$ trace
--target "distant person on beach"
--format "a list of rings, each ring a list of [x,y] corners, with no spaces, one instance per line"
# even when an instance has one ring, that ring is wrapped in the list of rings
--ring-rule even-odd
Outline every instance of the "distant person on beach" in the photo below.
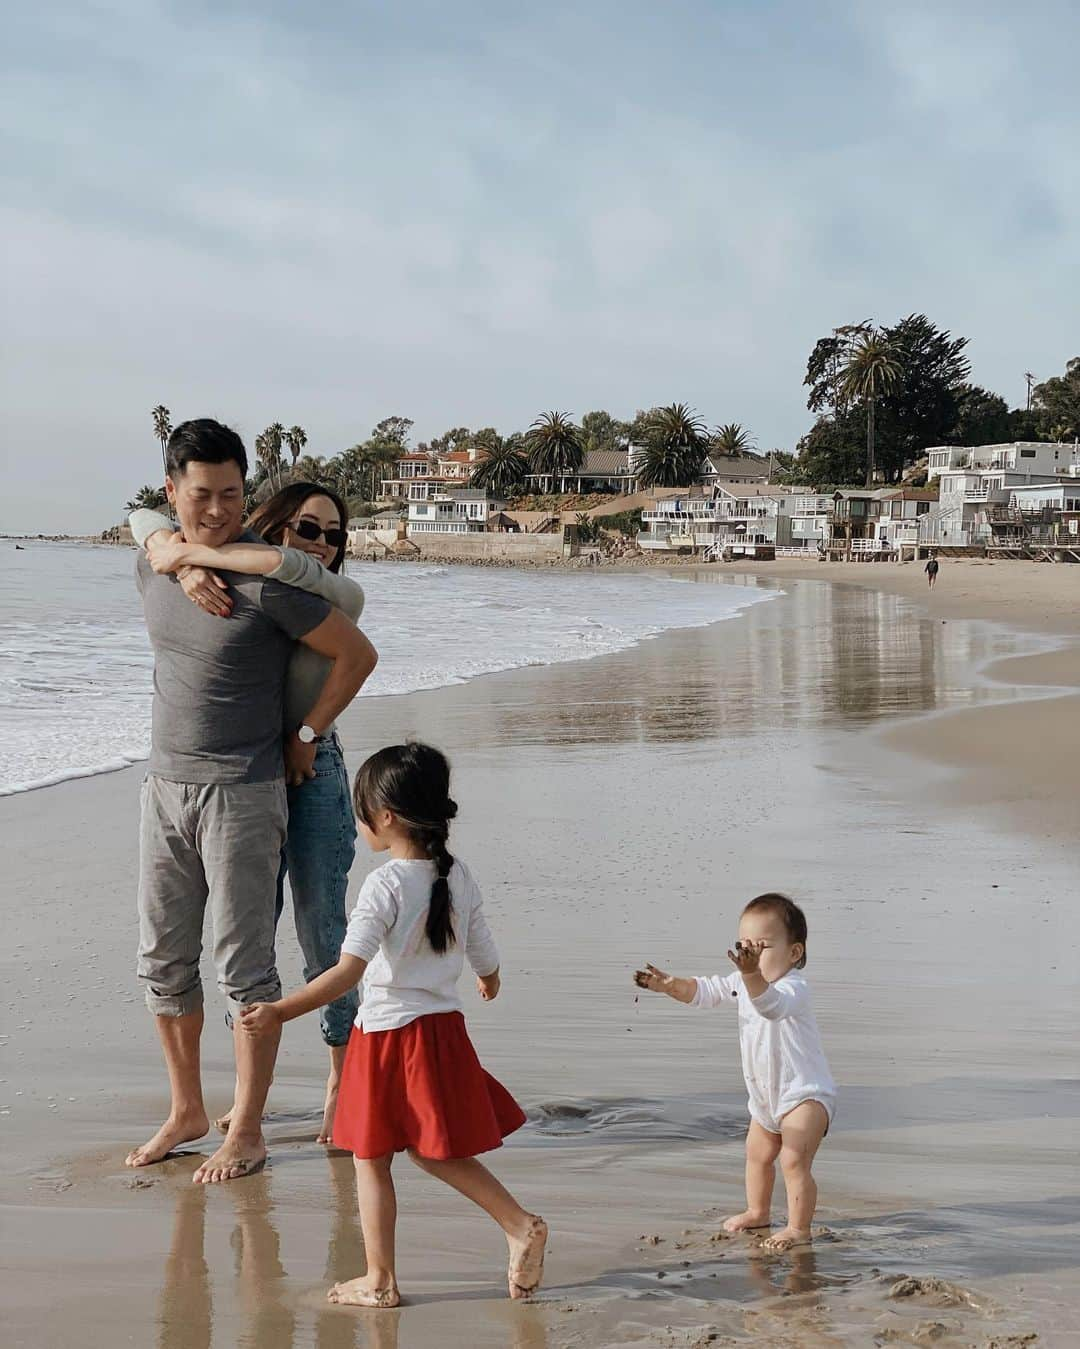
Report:
[[[268,543],[233,543],[214,548],[184,540],[168,518],[155,511],[134,511],[129,520],[136,541],[146,546],[151,565],[158,574],[178,574],[189,598],[209,612],[226,618],[232,606],[216,572],[201,569],[226,569],[247,575],[257,575],[322,596],[356,624],[364,607],[364,593],[358,582],[341,573],[347,539],[345,505],[336,492],[322,485],[303,482],[288,484],[256,509],[246,527]],[[277,882],[276,920],[281,920],[286,874],[292,898],[294,923],[303,958],[305,979],[311,980],[337,963],[345,933],[347,877],[355,855],[356,828],[342,748],[333,722],[317,740],[314,762],[306,774],[294,769],[288,777],[288,830]],[[343,1061],[358,1003],[355,988],[321,1011],[321,1035],[329,1050],[330,1064],[318,1141],[329,1144]],[[285,686],[285,728],[304,725],[330,674],[331,662],[299,641],[290,656]],[[216,1122],[227,1130],[231,1112]]]
[[[836,1090],[824,1053],[805,978],[807,926],[802,909],[782,894],[764,894],[750,901],[740,917],[739,940],[727,954],[738,973],[681,979],[648,964],[633,975],[636,985],[697,1007],[712,1008],[730,1001],[738,1006],[742,1066],[749,1096],[750,1121],[746,1147],[746,1210],[723,1223],[728,1233],[768,1228],[777,1157],[784,1175],[788,1206],[787,1225],[762,1243],[767,1251],[783,1251],[809,1243],[818,1192],[810,1168],[834,1114]]]
[[[173,576],[155,573],[146,555],[139,554],[136,573],[155,661],[151,757],[142,792],[139,895],[139,973],[164,1051],[173,1099],[168,1119],[150,1139],[127,1156],[127,1164],[138,1168],[161,1160],[177,1147],[203,1137],[210,1128],[201,1091],[200,1046],[204,1015],[199,967],[205,909],[212,911],[217,982],[235,1019],[236,1099],[228,1131],[220,1148],[193,1173],[194,1182],[209,1183],[235,1179],[259,1167],[267,1155],[260,1122],[277,1052],[277,1036],[254,1041],[238,1026],[241,1007],[281,996],[274,951],[275,895],[286,826],[286,763],[293,778],[311,773],[318,742],[373,669],[377,658],[369,642],[343,614],[319,596],[267,579],[225,569],[215,583],[230,607],[228,623],[192,604]],[[166,489],[185,541],[217,547],[233,542],[260,543],[241,527],[246,453],[237,434],[214,420],[200,419],[178,425],[168,440]],[[304,724],[283,736],[285,673],[297,639],[331,663],[329,675]]]
[[[394,1308],[400,1301],[395,1262],[396,1197],[391,1168],[396,1154],[405,1150],[418,1167],[471,1199],[503,1229],[509,1248],[508,1283],[511,1298],[527,1298],[540,1287],[548,1229],[541,1218],[525,1210],[477,1158],[525,1123],[525,1115],[509,1093],[481,1067],[467,1032],[456,987],[467,958],[474,972],[480,998],[491,1002],[500,990],[499,956],[481,908],[481,894],[467,867],[447,851],[449,826],[458,809],[449,795],[450,767],[440,751],[417,743],[384,748],[366,761],[355,778],[354,799],[363,839],[374,852],[389,852],[391,859],[368,875],[361,888],[337,966],[286,998],[244,1008],[241,1023],[255,1043],[276,1042],[282,1024],[324,1005],[364,979],[364,995],[348,1048],[334,1130],[334,1144],[353,1152],[367,1273],[329,1289],[329,1301],[367,1307]]]
[[[925,569],[927,576],[929,589],[934,590],[939,572],[939,563],[935,554],[931,554],[926,564]]]

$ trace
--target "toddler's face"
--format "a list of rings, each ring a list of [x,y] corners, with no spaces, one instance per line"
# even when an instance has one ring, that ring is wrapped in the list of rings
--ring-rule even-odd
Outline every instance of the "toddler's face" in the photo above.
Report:
[[[741,916],[739,927],[739,941],[764,942],[765,946],[760,959],[760,972],[767,982],[775,982],[790,970],[802,956],[803,950],[801,943],[792,943],[780,915],[773,910],[754,910]]]

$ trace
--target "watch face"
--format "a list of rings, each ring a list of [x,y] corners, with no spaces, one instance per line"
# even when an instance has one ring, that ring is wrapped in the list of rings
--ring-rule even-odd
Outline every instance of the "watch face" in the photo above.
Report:
[[[317,738],[315,733],[312,728],[306,725],[302,725],[298,732],[298,737],[301,742],[307,744],[313,743]]]

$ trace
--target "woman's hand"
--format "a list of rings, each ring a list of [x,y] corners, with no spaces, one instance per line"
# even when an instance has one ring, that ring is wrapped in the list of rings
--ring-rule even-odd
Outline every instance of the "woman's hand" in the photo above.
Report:
[[[209,614],[222,617],[230,616],[232,609],[232,600],[228,593],[227,584],[215,572],[199,567],[180,567],[177,573],[179,582],[185,593],[192,602]]]
[[[248,1035],[255,1037],[268,1034],[280,1027],[282,1023],[276,1004],[257,1003],[243,1007],[241,1013],[241,1026]]]
[[[726,954],[742,975],[759,973],[759,965],[761,956],[765,948],[765,943],[761,941],[736,941],[734,952],[730,948]]]
[[[156,573],[165,574],[177,571],[187,560],[185,554],[187,545],[178,531],[162,529],[154,532],[145,540],[145,550],[151,566]]]
[[[500,973],[498,969],[487,976],[477,976],[476,982],[478,993],[482,1000],[491,1001],[497,997],[501,986]]]

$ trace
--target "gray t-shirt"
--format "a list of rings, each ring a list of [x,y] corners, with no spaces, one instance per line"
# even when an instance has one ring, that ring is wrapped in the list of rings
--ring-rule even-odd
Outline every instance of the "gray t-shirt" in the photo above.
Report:
[[[322,598],[266,578],[221,571],[234,604],[231,616],[223,619],[206,613],[189,600],[174,576],[154,573],[144,553],[138,554],[136,576],[155,659],[150,772],[169,781],[200,784],[259,782],[282,777],[283,688],[294,641],[316,628],[331,613],[331,605]],[[240,537],[241,541],[262,542],[247,530]]]

